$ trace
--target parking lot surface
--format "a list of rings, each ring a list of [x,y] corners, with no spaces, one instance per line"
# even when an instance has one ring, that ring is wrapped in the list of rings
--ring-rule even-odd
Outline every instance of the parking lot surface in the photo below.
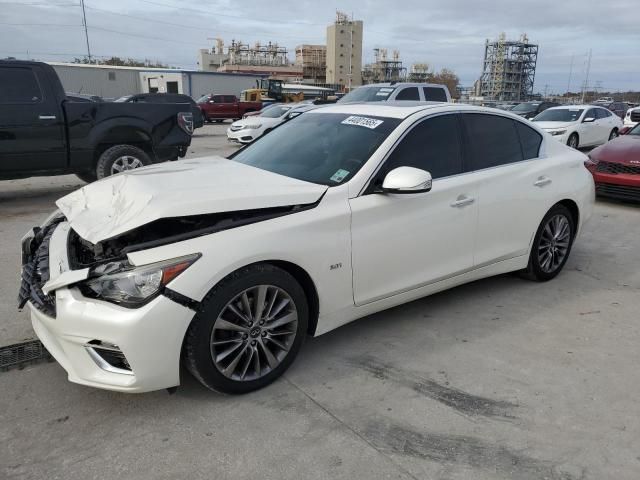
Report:
[[[532,283],[510,275],[479,281],[359,320],[316,339],[308,339],[298,359],[283,378],[261,391],[238,397],[210,393],[184,373],[183,384],[173,396],[164,391],[134,396],[105,392],[68,383],[64,371],[55,363],[41,364],[0,374],[0,478],[86,479],[90,478],[325,479],[393,478],[398,479],[640,479],[640,360],[638,314],[640,310],[640,206],[599,201],[563,272],[553,282]],[[26,314],[15,312],[20,238],[27,228],[41,221],[53,208],[53,200],[83,184],[73,176],[0,182],[0,346],[33,336]],[[236,148],[227,144],[223,126],[214,125],[199,130],[188,155],[228,154]]]

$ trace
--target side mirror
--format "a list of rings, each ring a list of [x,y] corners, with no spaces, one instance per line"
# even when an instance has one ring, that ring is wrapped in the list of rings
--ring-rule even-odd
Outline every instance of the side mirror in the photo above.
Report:
[[[212,104],[216,102],[212,99],[211,99],[207,101],[209,102],[207,103]]]
[[[583,120],[583,123],[591,123],[595,121],[595,118],[593,117],[588,117]]]
[[[423,193],[431,191],[432,186],[432,175],[428,172],[417,168],[404,166],[391,170],[385,177],[382,187],[383,193],[406,194]]]

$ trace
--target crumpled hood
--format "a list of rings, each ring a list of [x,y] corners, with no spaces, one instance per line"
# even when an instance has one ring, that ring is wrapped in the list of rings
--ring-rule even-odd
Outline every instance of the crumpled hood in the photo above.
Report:
[[[161,218],[185,216],[314,203],[321,197],[328,187],[298,180],[218,157],[205,157],[197,159],[164,163],[122,173],[90,184],[60,199],[56,203],[76,232],[84,239],[94,244],[121,234]]]
[[[554,121],[535,121],[534,124],[540,128],[546,130],[551,130],[567,128],[571,126],[577,122]]]

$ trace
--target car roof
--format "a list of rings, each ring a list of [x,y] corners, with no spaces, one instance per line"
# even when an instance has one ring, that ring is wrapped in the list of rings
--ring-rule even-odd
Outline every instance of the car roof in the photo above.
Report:
[[[583,105],[577,104],[575,105],[561,105],[549,108],[549,110],[569,109],[574,110],[578,109],[595,108],[605,108],[597,105]]]
[[[490,108],[457,103],[433,102],[400,101],[384,102],[340,103],[329,105],[324,105],[322,108],[309,111],[308,114],[327,113],[345,114],[404,119],[418,112],[428,110],[436,112],[459,111],[471,111],[484,112],[496,115],[506,115],[517,120],[522,120],[521,118],[507,111],[503,111]]]
[[[364,85],[357,88],[366,87],[398,87],[402,86],[403,87],[424,86],[445,87],[441,84],[430,83],[426,82],[382,82],[380,83],[375,83]]]

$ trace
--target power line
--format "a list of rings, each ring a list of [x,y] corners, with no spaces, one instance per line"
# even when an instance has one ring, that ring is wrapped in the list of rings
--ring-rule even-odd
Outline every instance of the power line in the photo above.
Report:
[[[138,0],[138,1],[149,4],[159,6],[163,6],[168,8],[172,8],[178,10],[186,10],[204,14],[213,17],[224,17],[240,19],[246,21],[248,17],[244,16],[225,14],[219,13],[213,14],[209,11],[191,8],[192,7],[187,7],[168,4],[150,0]],[[310,22],[304,22],[292,20],[287,20],[287,23],[292,24],[290,23],[311,26],[325,26],[325,24],[314,23]],[[277,20],[256,20],[266,23],[272,23]],[[254,18],[252,21],[256,21]]]
[[[155,23],[186,28],[190,30],[199,30],[211,33],[212,29],[211,27],[201,27],[173,22],[148,18],[144,17],[107,10],[87,5],[86,8],[92,10],[102,12],[107,14],[125,17]],[[239,32],[220,29],[216,29],[217,31],[234,35],[242,35]],[[304,37],[289,35],[279,35],[277,36],[288,38],[295,38],[299,40],[306,38]],[[313,37],[305,37],[309,39]]]
[[[0,5],[9,5],[32,6],[49,6],[60,7],[73,6],[77,7],[80,4],[74,3],[50,3],[34,2],[30,3],[18,2],[8,1],[0,2]]]
[[[0,25],[9,26],[36,26],[59,27],[81,27],[84,25],[78,24],[62,24],[40,23],[0,23]]]

